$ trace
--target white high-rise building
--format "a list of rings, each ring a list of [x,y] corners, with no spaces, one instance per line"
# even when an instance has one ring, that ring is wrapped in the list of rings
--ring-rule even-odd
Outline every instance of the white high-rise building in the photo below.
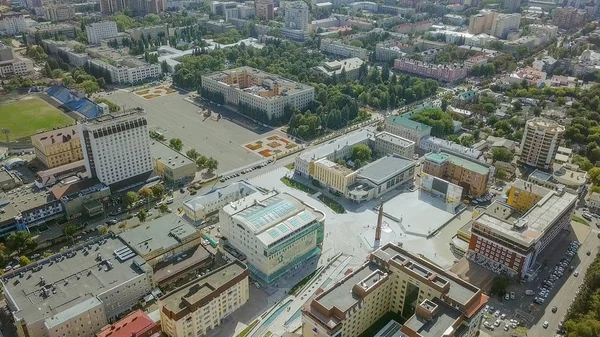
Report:
[[[79,130],[82,141],[85,164],[88,177],[96,177],[102,184],[109,185],[149,172],[153,170],[146,115],[143,109],[138,108],[119,114],[109,114],[80,124]]]
[[[285,22],[286,28],[304,31],[307,31],[309,26],[309,9],[307,4],[303,1],[295,1],[288,4],[285,9]]]
[[[27,24],[26,23],[23,15],[19,13],[8,13],[0,15],[0,31],[7,35],[16,35],[14,34],[25,32],[27,28]]]
[[[114,37],[118,35],[118,31],[116,22],[112,21],[104,21],[100,22],[96,22],[86,26],[86,31],[87,35],[88,43],[93,44],[99,44],[101,40]]]
[[[565,127],[553,121],[540,118],[535,118],[530,120],[526,123],[520,147],[521,151],[520,160],[527,165],[534,166],[542,169],[546,169],[550,168],[562,139],[565,131]]]

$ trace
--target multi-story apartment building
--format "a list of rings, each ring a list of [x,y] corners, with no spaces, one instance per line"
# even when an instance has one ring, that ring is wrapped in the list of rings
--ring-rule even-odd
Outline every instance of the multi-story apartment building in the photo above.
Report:
[[[232,9],[237,8],[238,2],[232,1],[212,1],[210,4],[211,13],[221,16],[226,16],[226,13],[228,9]]]
[[[392,116],[386,118],[385,125],[385,130],[390,133],[401,137],[409,140],[415,143],[415,146],[420,147],[420,143],[423,137],[430,135],[431,131],[431,127],[422,123],[414,121],[410,119],[410,112],[405,114]]]
[[[27,29],[28,39],[32,39],[33,42],[38,34],[42,39],[54,38],[56,35],[63,36],[69,39],[75,39],[76,30],[75,26],[65,23],[59,23],[55,24],[49,24],[37,26],[32,27]]]
[[[513,13],[517,12],[520,7],[521,3],[521,0],[504,0],[503,9],[508,13]]]
[[[307,3],[303,1],[293,1],[285,6],[285,27],[291,29],[304,31],[308,31],[309,25],[309,14],[310,12]]]
[[[444,179],[452,183],[462,187],[464,192],[472,196],[480,196],[487,193],[487,186],[488,180],[493,173],[493,168],[484,163],[467,156],[442,150],[440,153],[428,153],[425,157],[423,164],[422,171],[427,174]]]
[[[470,17],[469,28],[468,32],[475,35],[487,32],[491,30],[494,20],[498,14],[497,12],[490,10],[482,10],[477,14]]]
[[[328,53],[339,56],[348,58],[357,57],[363,60],[367,59],[370,52],[366,49],[359,47],[348,45],[339,40],[326,38],[321,40],[320,49],[323,52]]]
[[[384,131],[375,135],[374,137],[370,138],[369,146],[373,148],[373,152],[379,156],[382,156],[390,154],[397,154],[404,157],[408,158],[412,158],[414,154],[415,148],[415,142],[388,132]]]
[[[46,6],[42,7],[43,9],[43,14],[44,18],[48,20],[57,22],[70,20],[74,19],[75,15],[75,7],[68,5],[53,5],[51,6]]]
[[[394,69],[405,72],[435,79],[445,82],[456,82],[464,79],[467,75],[467,68],[463,65],[440,65],[403,58],[394,60]]]
[[[23,15],[19,13],[6,13],[0,15],[0,31],[7,35],[13,35],[21,33],[27,31],[27,25]]]
[[[45,167],[52,168],[75,162],[83,159],[82,149],[79,134],[76,126],[72,126],[37,134],[31,137],[32,143],[36,157]]]
[[[166,10],[166,0],[100,0],[100,10],[103,15],[108,15],[127,9],[131,10],[132,14],[136,16],[143,16],[152,13],[158,14]]]
[[[112,21],[100,21],[102,22],[97,22],[86,25],[86,29],[87,39],[89,44],[99,44],[103,39],[112,38],[118,35],[118,31],[117,27],[116,22]]]
[[[509,33],[518,31],[521,17],[521,15],[517,13],[513,14],[499,14],[495,17],[490,30],[491,35],[501,39],[506,39]]]
[[[325,214],[317,210],[288,194],[274,191],[263,195],[242,199],[225,206],[219,212],[221,234],[225,239],[225,244],[233,247],[246,256],[249,269],[254,279],[264,284],[269,284],[276,281],[300,265],[319,255],[324,237],[324,228]]]
[[[545,38],[546,40],[550,40],[556,37],[558,33],[558,27],[554,25],[532,24],[531,23],[528,27],[531,36],[532,35],[537,36],[541,38]]]
[[[569,227],[574,209],[577,201],[577,196],[564,191],[552,191],[528,182],[518,181],[511,187],[510,205],[496,201],[474,219],[472,224],[470,241],[467,256],[478,263],[491,268],[497,272],[506,272],[513,275],[529,279],[535,276],[542,266],[538,259],[541,253],[558,234]],[[525,213],[517,211],[524,209]]]
[[[177,337],[200,336],[206,335],[209,331],[218,327],[224,319],[249,300],[249,272],[247,267],[242,263],[236,260],[226,265],[216,269],[176,289],[159,299],[160,322],[163,333],[170,337]]]
[[[268,20],[273,20],[274,18],[274,11],[275,5],[273,0],[256,0],[254,1],[255,11],[255,16],[258,18]]]
[[[82,247],[73,248],[4,274],[0,280],[8,306],[12,313],[19,337],[57,337],[70,336],[91,337],[111,320],[127,311],[151,290],[152,278],[152,270],[143,260],[129,249],[124,242],[117,238],[104,236],[96,239]],[[29,277],[21,277],[25,273]]]
[[[310,337],[359,336],[385,314],[391,312],[401,314],[406,321],[399,330],[398,336],[457,336],[474,337],[478,335],[488,297],[478,288],[464,281],[457,276],[393,244],[389,243],[372,253],[364,264],[356,268],[330,288],[318,295],[302,309],[302,336]]]
[[[79,132],[82,143],[87,176],[96,178],[105,185],[110,185],[152,171],[153,167],[151,157],[146,115],[142,108],[138,108],[119,114],[107,114],[96,119],[83,122],[79,125]]]
[[[202,76],[201,82],[202,90],[211,93],[220,93],[224,95],[225,102],[237,106],[241,104],[264,111],[268,119],[272,120],[283,116],[285,106],[290,105],[300,110],[305,108],[308,104],[314,100],[314,87],[289,80],[279,76],[267,73],[251,67],[242,67],[216,72],[208,75]]]
[[[586,11],[578,9],[571,7],[565,7],[561,8],[558,8],[553,11],[552,24],[557,26],[563,29],[570,29],[578,27],[585,23]]]
[[[540,118],[535,118],[526,122],[525,128],[520,146],[521,153],[519,160],[528,165],[537,167],[542,169],[546,169],[550,168],[565,131],[565,127],[553,121]]]
[[[377,61],[387,61],[392,60],[403,57],[407,55],[407,49],[410,50],[412,46],[402,42],[392,41],[387,42],[377,43],[375,51]],[[404,45],[407,48],[403,48]]]

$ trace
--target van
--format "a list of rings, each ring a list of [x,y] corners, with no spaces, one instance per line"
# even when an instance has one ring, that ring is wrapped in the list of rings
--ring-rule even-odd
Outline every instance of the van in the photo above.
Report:
[[[166,200],[166,204],[171,204],[175,201],[174,200],[173,198],[169,198]]]
[[[533,290],[526,290],[525,294],[528,296],[532,296],[536,294],[535,293]]]

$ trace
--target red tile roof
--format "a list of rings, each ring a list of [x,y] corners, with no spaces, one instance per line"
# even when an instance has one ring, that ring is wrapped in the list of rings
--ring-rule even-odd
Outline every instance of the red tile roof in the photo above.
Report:
[[[96,337],[128,337],[146,335],[144,336],[152,335],[156,333],[160,333],[160,329],[156,323],[150,319],[142,310],[137,310],[112,325],[108,325],[102,328],[101,331],[96,334]]]

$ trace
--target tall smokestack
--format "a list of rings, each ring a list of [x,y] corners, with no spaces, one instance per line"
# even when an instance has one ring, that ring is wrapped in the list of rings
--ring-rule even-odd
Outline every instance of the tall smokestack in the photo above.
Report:
[[[382,224],[383,214],[383,202],[382,202],[379,208],[378,218],[375,236],[375,241],[378,242],[380,241],[381,237]]]

